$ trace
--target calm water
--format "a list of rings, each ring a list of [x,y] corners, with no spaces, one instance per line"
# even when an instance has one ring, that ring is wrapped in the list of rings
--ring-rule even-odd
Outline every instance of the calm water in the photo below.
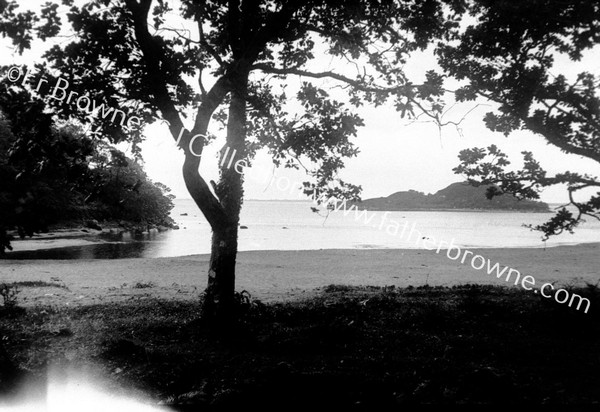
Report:
[[[239,231],[239,250],[296,250],[319,249],[374,248],[422,248],[422,237],[429,237],[438,242],[442,240],[464,247],[539,247],[592,242],[600,242],[600,222],[590,220],[577,229],[575,234],[564,234],[548,241],[545,246],[539,234],[521,226],[525,223],[538,224],[546,221],[552,214],[546,213],[454,212],[390,212],[381,224],[385,212],[367,212],[361,217],[356,217],[354,210],[345,216],[342,211],[331,213],[327,219],[312,212],[309,202],[264,201],[245,201],[240,224],[249,227]],[[10,254],[11,258],[30,259],[74,259],[148,257],[168,257],[210,253],[210,227],[194,204],[192,200],[181,199],[176,201],[172,216],[182,229],[134,236],[130,234],[102,235],[88,245],[29,251],[19,250],[19,244],[15,241],[15,251]],[[400,229],[393,235],[394,221],[398,222]],[[406,223],[407,230],[401,238],[401,232]],[[414,232],[409,240],[411,228]]]

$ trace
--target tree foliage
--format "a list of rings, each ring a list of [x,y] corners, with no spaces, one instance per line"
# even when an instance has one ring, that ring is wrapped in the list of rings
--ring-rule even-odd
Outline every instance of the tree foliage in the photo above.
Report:
[[[14,228],[20,237],[31,236],[36,232],[47,231],[49,226],[56,223],[87,219],[110,220],[124,220],[139,224],[170,224],[169,212],[173,206],[167,187],[149,181],[140,166],[119,151],[102,140],[86,136],[80,127],[72,124],[57,124],[42,102],[27,91],[4,81],[0,83],[0,211],[0,253],[11,248],[7,231]]]
[[[403,1],[329,0],[287,1],[233,0],[168,2],[163,0],[91,0],[80,6],[65,0],[70,9],[67,15],[74,38],[53,47],[44,56],[47,64],[39,66],[40,73],[50,78],[63,77],[80,92],[108,105],[128,109],[144,121],[140,127],[129,130],[97,117],[90,119],[74,107],[56,99],[48,102],[62,115],[92,122],[117,140],[139,141],[141,127],[158,120],[166,120],[172,137],[184,152],[183,177],[189,192],[213,229],[212,252],[206,302],[223,307],[232,306],[238,221],[243,197],[243,176],[235,170],[221,166],[219,181],[209,186],[198,171],[203,148],[214,139],[208,125],[214,120],[226,130],[226,146],[237,153],[237,159],[252,159],[258,149],[267,149],[276,165],[293,168],[305,168],[310,179],[304,183],[304,192],[319,198],[332,197],[358,199],[361,188],[343,180],[338,175],[346,159],[357,155],[358,151],[352,141],[363,122],[354,110],[361,105],[392,103],[402,115],[410,115],[415,105],[435,105],[442,93],[440,76],[430,72],[422,84],[415,84],[405,76],[402,67],[411,52],[425,48],[432,38],[444,38],[457,23],[456,17],[462,10],[461,2],[451,0]],[[28,46],[26,33],[36,31],[37,20],[31,18],[21,25],[18,34],[4,30],[22,49]]]
[[[441,37],[457,23],[453,18],[460,9],[459,2],[451,2],[451,14],[443,1],[409,2],[385,1],[376,3],[365,1],[286,1],[204,2],[180,1],[178,11],[167,1],[96,0],[77,7],[70,1],[63,2],[71,7],[67,17],[76,36],[68,45],[52,47],[44,56],[48,62],[31,83],[44,76],[53,84],[59,76],[50,74],[49,66],[58,71],[79,95],[88,94],[108,106],[129,109],[147,123],[160,119],[168,120],[173,135],[178,136],[186,116],[196,114],[191,133],[204,132],[205,138],[195,140],[195,153],[201,153],[203,146],[211,140],[210,134],[199,129],[203,114],[206,110],[225,126],[229,114],[217,111],[235,88],[231,80],[242,68],[250,76],[242,96],[249,109],[245,132],[247,137],[243,153],[251,157],[261,147],[267,147],[276,165],[299,168],[301,158],[313,166],[307,170],[313,179],[305,185],[312,190],[333,191],[332,182],[342,190],[336,190],[337,195],[358,196],[359,188],[336,178],[345,157],[354,157],[359,151],[349,140],[363,124],[362,119],[350,109],[369,103],[380,105],[391,100],[403,115],[412,112],[415,101],[432,102],[442,94],[441,77],[430,71],[423,84],[416,85],[406,78],[401,68],[411,51],[426,47],[433,36]],[[47,18],[44,26],[35,24],[43,19],[29,13],[16,13],[12,2],[5,11],[16,22],[12,30],[4,29],[21,51],[30,45],[31,33],[55,33],[60,19]],[[327,54],[357,67],[354,73],[330,70],[313,71],[316,58]],[[133,138],[127,129],[98,117],[92,120],[116,141]],[[49,99],[49,103],[62,114],[86,122],[90,120],[87,113],[61,100]],[[320,80],[329,80],[347,90],[337,100]],[[287,91],[285,79],[291,77],[304,78],[299,90]],[[182,139],[180,146],[185,150],[189,147],[190,134]],[[188,24],[183,30],[173,26],[178,19]],[[213,80],[213,88],[204,87],[207,79]],[[195,27],[196,33],[186,27]]]
[[[600,44],[600,2],[584,0],[571,0],[559,1],[533,0],[522,2],[477,0],[469,2],[468,12],[473,22],[456,36],[452,42],[439,45],[438,52],[440,63],[448,75],[468,83],[455,92],[458,101],[468,101],[483,97],[499,104],[498,109],[485,115],[485,123],[489,129],[507,135],[516,130],[526,129],[544,137],[548,143],[557,147],[566,153],[577,155],[600,162],[600,102],[597,91],[600,84],[597,75],[583,71],[573,78],[559,71],[565,67],[556,63],[562,60],[579,61],[585,53]],[[474,184],[498,184],[499,188],[488,192],[489,197],[507,193],[521,198],[536,199],[545,187],[560,184],[566,185],[571,205],[577,209],[575,213],[563,206],[550,221],[534,228],[543,231],[544,238],[574,229],[585,216],[600,219],[600,192],[587,198],[576,196],[581,189],[600,187],[599,177],[567,171],[550,176],[530,152],[523,152],[522,170],[510,171],[511,161],[494,145],[487,148],[475,148],[464,150],[459,157],[461,164],[453,170],[466,176]]]

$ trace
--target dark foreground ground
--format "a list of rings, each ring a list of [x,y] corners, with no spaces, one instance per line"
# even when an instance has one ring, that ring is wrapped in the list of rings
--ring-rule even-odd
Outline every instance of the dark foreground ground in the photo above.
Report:
[[[330,286],[318,297],[308,301],[266,305],[239,299],[243,322],[225,336],[208,329],[198,320],[199,303],[159,300],[68,308],[38,307],[0,312],[0,336],[4,351],[0,353],[0,403],[18,401],[22,381],[37,387],[37,396],[43,397],[48,368],[93,370],[104,378],[114,393],[125,387],[147,395],[148,403],[168,405],[175,410],[229,410],[233,407],[275,406],[283,410],[293,407],[334,407],[338,410],[369,409],[396,409],[404,404],[441,404],[600,404],[600,301],[597,287],[578,291],[594,300],[587,314],[518,289],[487,286],[465,286],[449,288],[424,287],[403,289]]]

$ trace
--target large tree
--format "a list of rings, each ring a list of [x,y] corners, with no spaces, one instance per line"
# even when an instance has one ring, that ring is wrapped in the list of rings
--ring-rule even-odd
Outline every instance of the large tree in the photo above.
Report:
[[[600,81],[597,75],[583,71],[574,77],[562,72],[565,60],[575,64],[600,43],[600,2],[587,0],[565,0],[561,1],[539,0],[518,1],[504,0],[498,1],[476,0],[469,2],[468,10],[472,23],[468,25],[449,43],[442,44],[438,49],[441,64],[447,74],[468,83],[455,92],[458,101],[468,101],[483,98],[497,103],[499,109],[486,115],[485,122],[488,128],[506,135],[516,130],[526,129],[544,137],[548,144],[556,146],[564,152],[600,162],[600,100],[597,94]],[[507,155],[493,145],[487,148],[473,148],[462,151],[459,157],[461,162],[455,171],[466,176],[473,184],[497,184],[488,191],[489,197],[506,193],[522,198],[536,199],[544,188],[559,184],[566,185],[570,201],[576,212],[563,207],[547,222],[534,228],[543,232],[544,238],[566,231],[572,232],[585,216],[600,220],[600,191],[594,195],[577,195],[578,190],[600,188],[600,177],[566,171],[550,176],[530,152],[523,152],[522,170],[512,170]]]
[[[58,76],[68,80],[70,89],[114,107],[128,108],[144,122],[128,131],[106,118],[92,120],[120,139],[139,141],[141,126],[161,119],[167,122],[171,135],[183,152],[183,177],[189,193],[208,221],[213,231],[212,248],[204,308],[205,316],[229,318],[233,304],[239,216],[243,197],[243,169],[220,164],[220,181],[210,186],[199,173],[202,151],[213,138],[209,128],[212,118],[226,128],[226,142],[221,151],[235,154],[234,162],[247,158],[249,163],[258,149],[266,148],[277,166],[306,168],[310,180],[304,183],[304,192],[320,198],[358,198],[361,188],[343,181],[336,175],[344,164],[343,159],[355,156],[359,151],[351,142],[363,120],[350,109],[366,103],[377,105],[390,101],[403,113],[411,112],[413,103],[433,104],[441,92],[441,78],[430,72],[418,86],[406,78],[401,68],[412,51],[425,47],[433,37],[444,37],[456,24],[455,13],[460,11],[459,2],[438,0],[412,1],[321,0],[317,1],[223,0],[202,2],[183,0],[177,3],[160,0],[96,0],[79,7],[66,0],[71,7],[68,17],[76,37],[69,43],[53,47],[45,56],[49,67],[39,65],[39,76],[32,80],[33,85],[43,73],[53,85]],[[38,25],[47,33],[55,22],[46,5],[45,17],[22,24],[14,38],[21,39]],[[51,101],[63,114],[86,120],[78,108],[55,99]],[[335,70],[324,64],[329,59],[336,60]],[[289,79],[293,77],[301,79],[296,89]],[[52,76],[50,68],[61,74]]]

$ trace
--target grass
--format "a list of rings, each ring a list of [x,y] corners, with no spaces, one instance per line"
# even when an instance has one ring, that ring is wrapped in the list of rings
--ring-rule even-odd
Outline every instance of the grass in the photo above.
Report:
[[[23,308],[18,307],[19,293],[21,292],[20,288],[24,287],[27,288],[31,288],[54,287],[68,290],[68,288],[63,284],[44,282],[46,281],[17,281],[19,282],[5,283],[0,283],[0,317],[7,313],[19,311],[23,311]]]
[[[449,404],[600,403],[600,326],[598,289],[576,290],[582,295],[597,296],[586,314],[514,288],[469,285],[449,288],[434,287],[396,288],[329,286],[317,297],[306,301],[263,305],[241,299],[244,312],[240,322],[227,334],[217,334],[198,321],[200,303],[159,300],[69,308],[38,307],[0,318],[0,337],[15,364],[41,379],[49,362],[57,364],[100,365],[116,386],[132,386],[180,410],[191,405],[203,410],[227,410],[233,407],[292,405],[297,407],[326,406],[342,409],[391,409],[403,404]],[[11,390],[5,379],[5,391]]]

